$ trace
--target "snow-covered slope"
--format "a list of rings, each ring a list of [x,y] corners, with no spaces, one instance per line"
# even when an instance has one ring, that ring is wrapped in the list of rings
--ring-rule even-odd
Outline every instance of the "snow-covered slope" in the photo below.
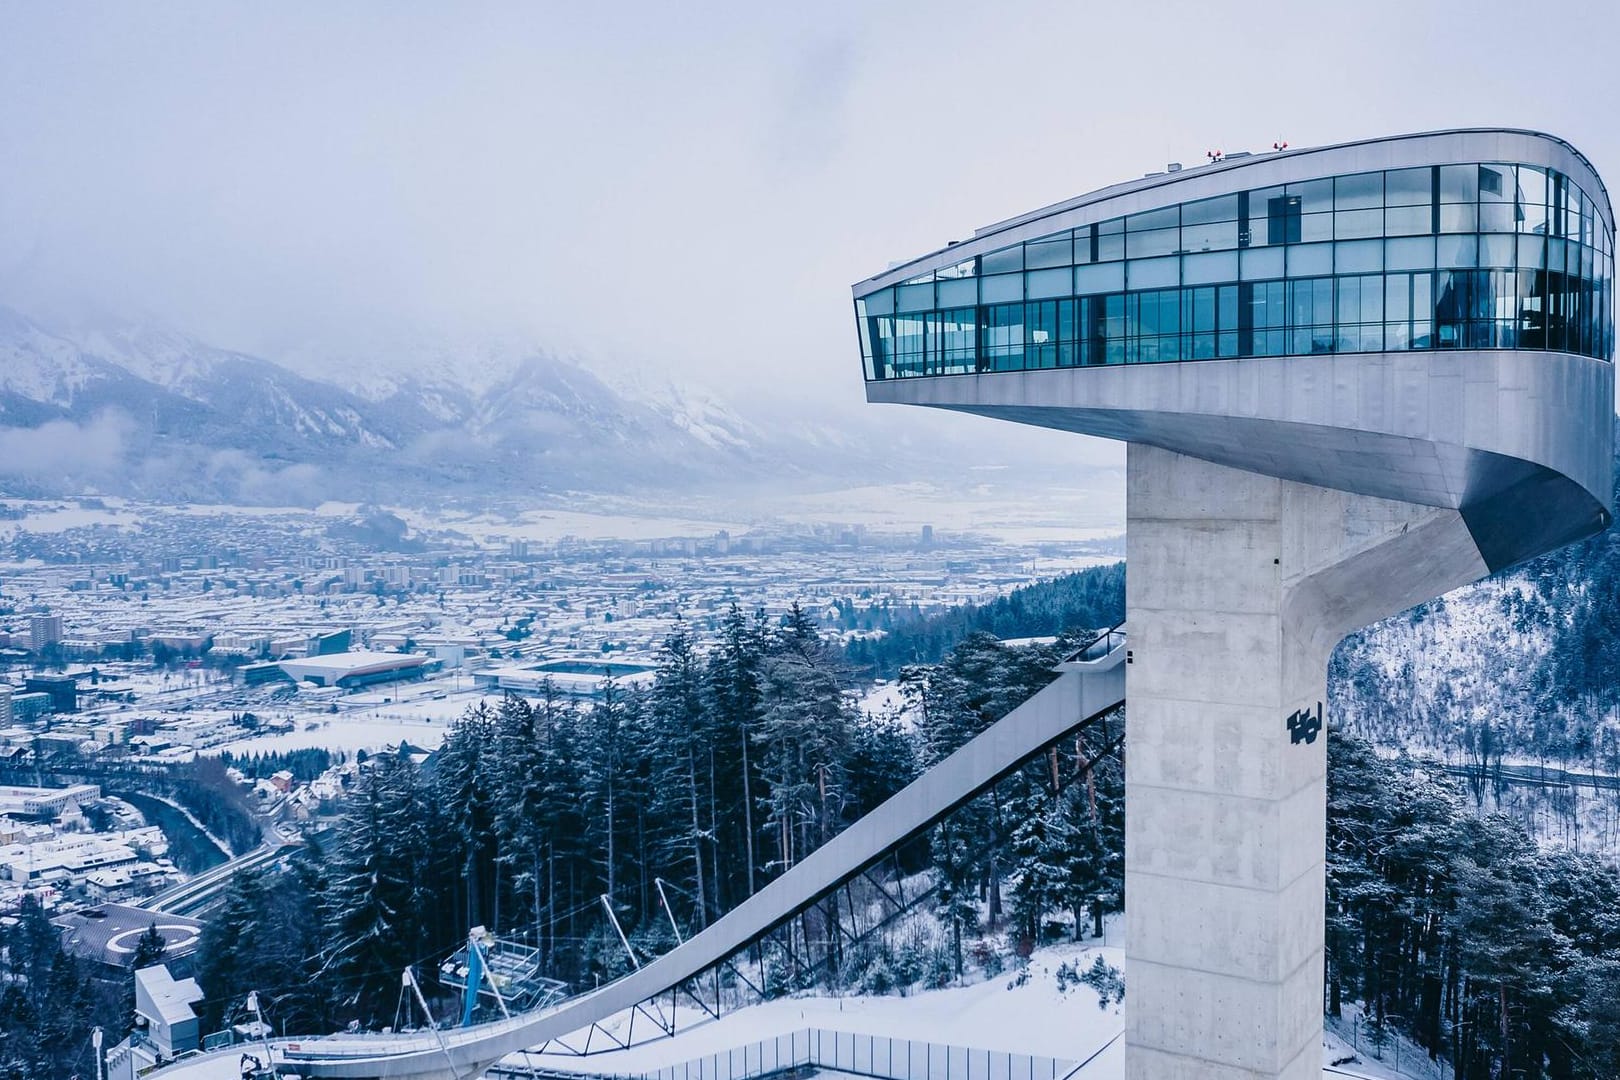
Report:
[[[1342,708],[1350,727],[1381,745],[1405,747],[1415,752],[1453,750],[1482,724],[1494,725],[1505,739],[1518,738],[1517,725],[1529,715],[1531,702],[1522,695],[1552,648],[1547,611],[1534,582],[1520,573],[1479,582],[1362,631],[1342,646],[1338,669],[1344,673]]]
[[[1486,764],[1504,761],[1545,761],[1599,772],[1620,772],[1620,586],[1620,538],[1612,530],[1450,594],[1353,635],[1338,649],[1330,670],[1330,701],[1346,727],[1384,746],[1434,754],[1458,763]]]

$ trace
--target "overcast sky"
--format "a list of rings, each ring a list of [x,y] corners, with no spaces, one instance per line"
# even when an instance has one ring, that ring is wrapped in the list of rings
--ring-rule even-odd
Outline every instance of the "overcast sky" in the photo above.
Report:
[[[723,387],[740,397],[861,399],[849,284],[996,219],[1218,149],[1261,150],[1282,136],[1296,147],[1449,125],[1542,127],[1569,139],[1612,177],[1620,177],[1619,3],[1440,2],[1118,3],[666,3],[30,3],[0,0],[0,303],[42,313],[97,311],[162,321],[222,345],[270,355],[423,341],[532,340],[602,365],[630,364]]]

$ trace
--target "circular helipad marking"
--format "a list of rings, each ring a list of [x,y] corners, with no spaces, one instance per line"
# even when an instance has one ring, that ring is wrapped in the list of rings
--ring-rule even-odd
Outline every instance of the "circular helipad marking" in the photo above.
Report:
[[[195,942],[200,935],[199,928],[186,924],[157,924],[156,928],[163,938],[165,946],[170,949],[187,946]],[[120,954],[132,954],[135,950],[135,944],[125,944],[126,940],[134,942],[150,928],[140,928],[123,931],[109,939],[105,947],[108,951]]]

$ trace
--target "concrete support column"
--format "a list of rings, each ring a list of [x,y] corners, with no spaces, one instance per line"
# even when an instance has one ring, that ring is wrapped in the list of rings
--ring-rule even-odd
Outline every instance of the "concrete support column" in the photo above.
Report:
[[[1346,632],[1487,572],[1458,512],[1370,498],[1237,470],[1134,443],[1128,453],[1127,551],[1129,644],[1126,775],[1127,1069],[1128,1080],[1319,1080],[1321,1067],[1326,767],[1326,666],[1329,653]]]

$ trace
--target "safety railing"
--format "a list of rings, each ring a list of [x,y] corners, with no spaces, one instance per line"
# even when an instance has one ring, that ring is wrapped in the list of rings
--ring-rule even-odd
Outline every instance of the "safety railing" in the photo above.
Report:
[[[603,1074],[618,1080],[753,1080],[801,1068],[819,1068],[882,1080],[1062,1080],[1075,1070],[1075,1062],[1063,1059],[815,1028],[804,1029],[648,1072]]]
[[[1102,631],[1096,639],[1065,659],[1065,664],[1088,663],[1103,659],[1124,643],[1126,638],[1125,623],[1121,622]]]

